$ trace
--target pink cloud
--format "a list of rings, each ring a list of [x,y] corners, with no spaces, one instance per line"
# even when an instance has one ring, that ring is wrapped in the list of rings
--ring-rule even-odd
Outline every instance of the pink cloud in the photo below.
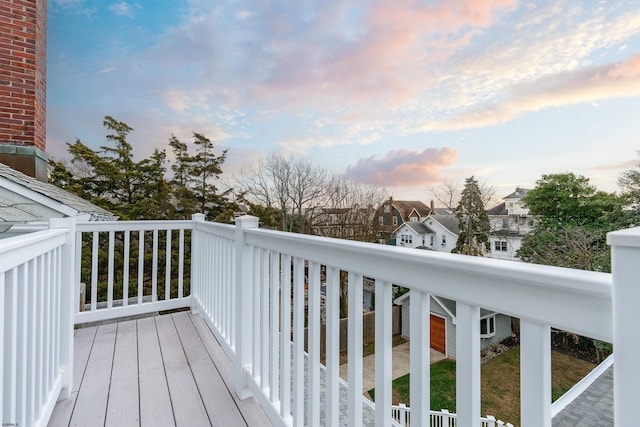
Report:
[[[640,54],[625,61],[591,67],[586,67],[573,71],[548,75],[529,82],[511,87],[504,101],[467,111],[442,121],[428,123],[423,126],[421,130],[430,131],[445,131],[489,126],[503,123],[516,118],[526,112],[533,112],[552,107],[559,107],[584,103],[591,103],[601,100],[622,97],[632,97],[640,95]]]
[[[354,166],[349,166],[346,172],[346,176],[356,181],[372,184],[394,187],[406,186],[431,185],[441,181],[440,169],[452,165],[459,155],[457,150],[448,147],[438,148],[428,148],[422,151],[416,150],[395,150],[388,153],[382,158],[371,157],[359,159]]]
[[[348,98],[350,103],[369,107],[374,102],[382,102],[388,105],[400,105],[436,83],[432,76],[424,72],[425,64],[440,63],[468,44],[479,28],[491,25],[502,13],[515,9],[517,2],[513,0],[443,0],[434,5],[428,5],[419,0],[398,1],[394,0],[382,0],[374,3],[365,11],[356,37],[347,38],[344,28],[335,29],[332,42],[327,43],[327,28],[335,27],[336,11],[329,5],[315,26],[295,36],[299,43],[283,39],[285,34],[273,33],[270,44],[273,48],[270,74],[253,90],[253,95],[262,98],[278,97],[278,101],[293,106],[312,103],[318,107],[327,105],[324,100],[331,97]]]
[[[634,169],[638,167],[640,163],[638,160],[631,160],[615,164],[592,167],[587,170],[597,172],[606,171],[620,171],[630,169]]]

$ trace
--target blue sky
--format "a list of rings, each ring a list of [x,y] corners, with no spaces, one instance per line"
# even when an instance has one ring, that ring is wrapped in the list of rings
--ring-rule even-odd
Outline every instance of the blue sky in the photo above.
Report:
[[[57,158],[66,157],[66,143],[79,138],[94,149],[106,142],[101,119],[108,114],[136,129],[129,138],[139,159],[157,148],[165,148],[172,133],[188,142],[193,131],[204,133],[230,153],[224,171],[228,175],[272,152],[299,153],[309,156],[318,165],[361,182],[383,185],[397,199],[430,200],[428,186],[473,175],[496,188],[499,195],[508,195],[516,186],[533,187],[543,173],[570,172],[585,175],[602,190],[614,191],[620,171],[636,166],[640,141],[640,5],[637,0],[582,1],[452,0],[310,0],[302,1],[238,0],[154,0],[148,1],[50,0],[48,14],[48,152]]]

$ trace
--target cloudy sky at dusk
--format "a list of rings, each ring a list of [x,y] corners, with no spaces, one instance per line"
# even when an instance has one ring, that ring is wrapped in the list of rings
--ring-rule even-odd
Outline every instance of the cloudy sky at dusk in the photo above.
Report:
[[[65,158],[66,144],[78,138],[95,148],[106,143],[101,119],[108,114],[134,127],[130,140],[138,157],[146,156],[155,148],[165,148],[172,133],[187,142],[193,130],[205,134],[230,151],[225,170],[226,175],[272,152],[303,153],[321,166],[359,181],[383,185],[398,199],[429,200],[428,187],[439,182],[475,175],[505,196],[517,186],[532,187],[542,174],[571,171],[589,177],[600,189],[615,191],[618,173],[637,164],[640,139],[640,2],[636,0],[542,1],[492,0],[303,0],[150,0],[144,1],[50,0],[48,30],[48,151],[57,158]]]

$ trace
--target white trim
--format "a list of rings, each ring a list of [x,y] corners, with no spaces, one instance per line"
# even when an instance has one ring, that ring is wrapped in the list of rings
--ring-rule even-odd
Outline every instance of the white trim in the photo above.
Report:
[[[431,295],[435,302],[444,310],[446,314],[450,316],[453,325],[456,325],[456,317],[437,296]]]
[[[551,417],[553,418],[572,402],[599,378],[607,369],[613,365],[614,361],[614,354],[612,354],[601,363],[564,394],[551,405]]]
[[[496,314],[490,314],[480,318],[480,338],[482,339],[486,339],[494,337],[496,334],[496,324],[497,320],[496,318]],[[482,334],[482,322],[486,320],[487,326],[487,333]],[[491,331],[490,324],[490,319],[493,318],[493,327]]]

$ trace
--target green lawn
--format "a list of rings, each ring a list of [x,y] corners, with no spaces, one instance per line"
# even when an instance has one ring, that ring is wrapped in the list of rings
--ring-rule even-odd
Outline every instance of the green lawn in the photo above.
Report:
[[[519,348],[514,348],[486,362],[481,368],[481,410],[482,414],[489,414],[518,426],[520,419],[519,415],[520,369],[519,365],[520,357]],[[594,368],[593,364],[567,355],[552,351],[552,396],[554,401]],[[431,408],[435,410],[446,409],[455,413],[455,361],[449,360],[444,360],[431,365]],[[410,407],[409,374],[393,381],[393,403],[404,403]],[[368,393],[374,398],[373,389]]]

